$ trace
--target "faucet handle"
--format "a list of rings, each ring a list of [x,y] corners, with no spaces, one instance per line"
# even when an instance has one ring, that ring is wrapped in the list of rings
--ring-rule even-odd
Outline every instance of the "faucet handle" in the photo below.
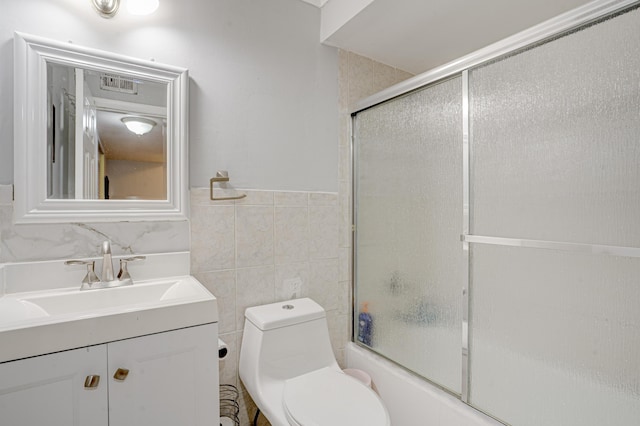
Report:
[[[117,278],[121,281],[128,280],[126,279],[131,279],[131,277],[128,271],[127,266],[128,262],[138,261],[146,259],[146,256],[132,256],[134,257],[122,258],[120,260],[120,270],[117,276]]]
[[[92,284],[99,282],[101,281],[96,274],[94,269],[95,267],[95,260],[79,260],[75,259],[73,260],[69,260],[65,261],[65,265],[87,265],[87,272],[86,276],[82,279],[82,285],[81,289],[90,288]]]

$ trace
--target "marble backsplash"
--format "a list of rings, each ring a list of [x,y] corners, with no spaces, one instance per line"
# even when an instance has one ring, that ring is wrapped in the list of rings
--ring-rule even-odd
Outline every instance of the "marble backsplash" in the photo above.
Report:
[[[99,223],[41,224],[13,224],[12,185],[0,185],[0,263],[79,258],[97,256],[102,240],[111,240],[113,254],[162,253],[189,250],[189,224],[188,220],[178,221],[131,222]]]

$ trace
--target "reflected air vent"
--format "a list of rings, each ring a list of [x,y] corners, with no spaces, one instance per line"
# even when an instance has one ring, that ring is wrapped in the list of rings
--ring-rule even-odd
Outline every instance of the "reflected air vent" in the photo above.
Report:
[[[130,94],[138,94],[138,84],[132,79],[116,75],[106,74],[100,74],[100,89],[105,90]]]

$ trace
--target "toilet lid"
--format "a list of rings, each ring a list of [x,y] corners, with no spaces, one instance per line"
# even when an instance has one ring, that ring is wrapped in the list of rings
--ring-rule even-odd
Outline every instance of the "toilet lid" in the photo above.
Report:
[[[285,381],[283,396],[284,409],[287,419],[292,425],[309,426],[388,426],[390,422],[387,411],[382,402],[375,392],[353,378],[341,372],[331,368],[324,368],[307,374]]]

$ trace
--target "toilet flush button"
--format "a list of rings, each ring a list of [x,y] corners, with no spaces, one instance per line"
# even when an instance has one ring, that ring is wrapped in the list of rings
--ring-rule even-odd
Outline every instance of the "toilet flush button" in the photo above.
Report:
[[[294,306],[289,304],[286,304],[282,306],[282,309],[289,310],[295,309],[294,308]]]

